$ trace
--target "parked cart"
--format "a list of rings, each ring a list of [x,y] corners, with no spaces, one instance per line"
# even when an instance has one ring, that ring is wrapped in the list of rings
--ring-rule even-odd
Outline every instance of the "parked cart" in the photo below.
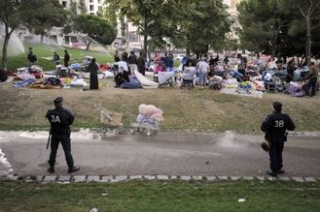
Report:
[[[122,118],[123,114],[110,111],[104,108],[97,104],[95,104],[94,107],[98,110],[100,111],[100,123],[102,124],[101,135],[101,136],[114,135],[122,132],[123,131],[123,127]]]

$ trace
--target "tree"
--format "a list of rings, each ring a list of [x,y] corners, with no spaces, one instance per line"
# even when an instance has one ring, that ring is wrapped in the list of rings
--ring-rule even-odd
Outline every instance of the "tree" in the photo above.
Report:
[[[270,54],[275,57],[281,50],[284,51],[284,47],[288,47],[288,44],[284,38],[286,38],[288,34],[288,30],[291,23],[292,17],[292,13],[290,12],[285,13],[277,8],[278,6],[276,0],[245,0],[236,5],[239,12],[238,20],[241,26],[239,30],[240,39],[242,47],[250,51],[259,52],[264,51],[262,52]]]
[[[64,22],[65,24],[66,14],[61,4],[58,2],[54,0],[48,0],[47,3],[43,5],[42,9],[35,13],[31,20],[27,23],[27,27],[37,35],[41,35],[41,42],[43,42],[43,36],[46,35],[49,30],[54,26],[58,27],[63,26]]]
[[[180,24],[180,36],[174,38],[174,43],[178,45],[179,41],[177,43],[177,38],[182,39],[185,46],[199,56],[199,55],[207,53],[209,47],[218,50],[222,50],[226,44],[226,35],[230,30],[232,22],[227,11],[225,7],[220,0],[201,0],[196,3],[189,4],[190,9],[183,19],[181,19]]]
[[[124,17],[128,18],[134,25],[138,27],[138,31],[144,36],[144,51],[147,52],[148,38],[151,33],[150,26],[156,19],[161,17],[160,11],[164,11],[161,10],[163,2],[162,0],[109,0],[107,3],[107,14],[112,14],[112,11],[119,11],[120,20],[123,20]]]
[[[86,34],[91,38],[95,40],[101,44],[106,45],[111,44],[115,38],[116,34],[114,28],[105,20],[96,16],[92,15],[80,15],[75,18],[74,23],[74,30]],[[91,42],[91,40],[88,41],[86,49],[88,50],[90,46]]]
[[[315,30],[320,27],[320,0],[307,0],[303,1],[299,0],[283,0],[279,1],[279,7],[283,10],[288,9],[288,8],[294,11],[297,7],[300,12],[305,22],[301,24],[301,19],[296,18],[293,24],[292,25],[291,32],[299,32],[304,31],[306,36],[306,48],[305,52],[306,52],[307,63],[309,64],[311,60],[311,58],[312,52],[311,54],[312,46],[312,31]]]
[[[230,25],[227,18],[227,14],[221,0],[211,0],[207,1],[203,0],[196,2],[193,0],[137,0],[109,0],[107,4],[107,14],[111,15],[113,11],[117,8],[119,12],[120,16],[126,16],[132,23],[138,27],[138,31],[144,36],[144,51],[147,51],[148,39],[152,40],[152,43],[160,46],[167,45],[167,40],[169,39],[177,46],[184,46],[192,47],[195,52],[200,48],[202,53],[210,45],[216,45],[223,40],[226,32]]]
[[[0,3],[0,21],[4,26],[4,41],[2,51],[2,60],[1,65],[3,69],[7,69],[7,49],[10,38],[13,32],[21,25],[29,26],[29,28],[34,28],[36,23],[40,23],[36,20],[40,17],[36,15],[41,12],[44,8],[49,9],[50,7],[47,7],[48,4],[52,6],[54,1],[48,0],[1,0]],[[56,15],[51,13],[51,9],[49,12],[47,9],[47,14],[41,17],[51,17],[51,15]],[[53,9],[56,7],[51,7]],[[48,27],[48,25],[45,26]]]

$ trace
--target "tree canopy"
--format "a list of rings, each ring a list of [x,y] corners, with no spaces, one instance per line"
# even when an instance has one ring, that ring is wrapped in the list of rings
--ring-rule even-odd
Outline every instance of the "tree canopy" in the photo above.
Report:
[[[166,44],[167,40],[169,40],[178,47],[180,46],[187,47],[198,53],[205,53],[208,49],[209,45],[213,47],[224,41],[225,37],[225,33],[229,32],[230,24],[226,11],[222,3],[222,0],[201,0],[196,2],[193,0],[132,0],[109,0],[107,4],[107,13],[108,17],[115,17],[113,12],[119,11],[120,16],[126,16],[132,23],[138,27],[138,32],[144,36],[144,47],[147,52],[147,40],[150,39],[159,46]]]
[[[309,63],[312,49],[315,55],[319,52],[319,37],[314,35],[319,31],[320,23],[320,0],[308,0],[304,1],[298,0],[244,0],[236,6],[239,12],[239,21],[242,27],[239,31],[242,47],[251,51],[262,52],[273,55],[290,56],[294,54],[306,55],[307,56]]]
[[[4,27],[4,41],[2,51],[2,61],[1,65],[5,70],[7,67],[7,49],[10,38],[14,30],[16,30],[20,26],[26,26],[30,29],[34,29],[42,32],[51,28],[53,24],[57,24],[61,22],[60,15],[64,13],[64,11],[60,5],[59,6],[55,0],[0,0],[0,23],[2,23]]]
[[[74,23],[74,30],[88,35],[88,36],[101,44],[106,45],[111,44],[114,40],[116,36],[114,28],[105,20],[96,16],[92,15],[79,15],[75,18]],[[89,41],[87,45],[88,50],[91,43],[91,42]]]

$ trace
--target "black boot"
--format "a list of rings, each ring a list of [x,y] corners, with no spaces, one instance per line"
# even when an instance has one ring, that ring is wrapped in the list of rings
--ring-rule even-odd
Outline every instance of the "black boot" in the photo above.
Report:
[[[46,170],[50,173],[54,173],[55,169],[54,171],[54,166],[51,166]]]
[[[80,170],[80,167],[74,166],[73,166],[68,169],[68,173],[71,173],[76,172]]]

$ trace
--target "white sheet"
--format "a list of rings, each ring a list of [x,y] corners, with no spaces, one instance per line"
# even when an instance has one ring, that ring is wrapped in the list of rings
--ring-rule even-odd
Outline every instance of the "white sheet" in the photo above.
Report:
[[[134,74],[140,83],[143,88],[158,88],[159,84],[155,82],[148,79],[140,73],[138,71],[134,71]]]

